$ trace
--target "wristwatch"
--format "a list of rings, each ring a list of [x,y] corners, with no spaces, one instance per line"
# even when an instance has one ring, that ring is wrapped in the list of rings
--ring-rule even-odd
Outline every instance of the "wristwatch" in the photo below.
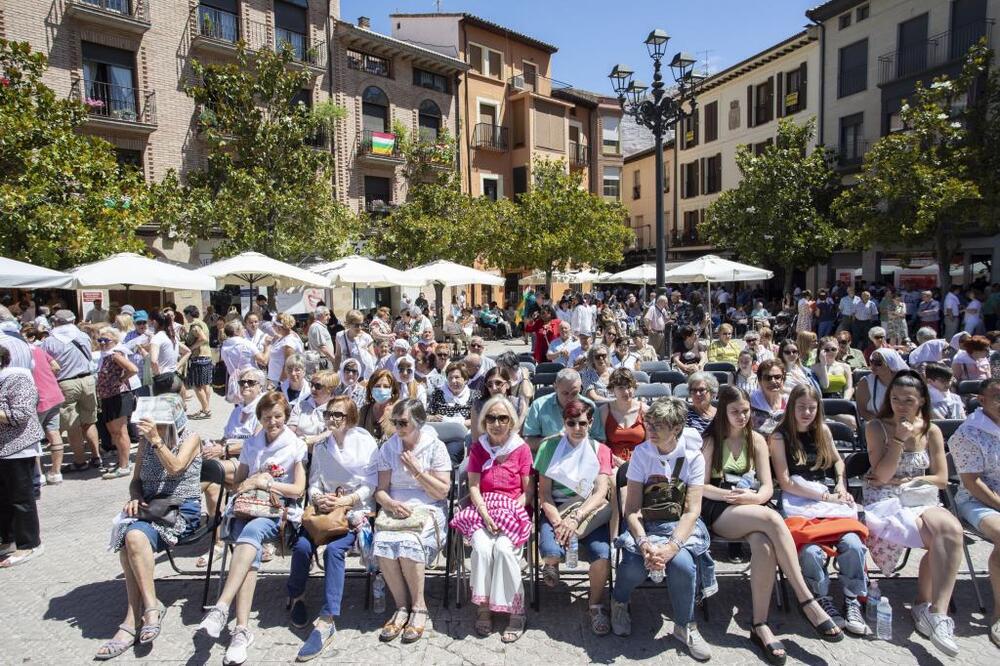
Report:
[[[636,545],[639,550],[650,541],[648,535],[644,535],[636,539]]]
[[[672,536],[668,539],[668,543],[674,544],[677,547],[678,551],[683,549],[683,544],[680,540]]]

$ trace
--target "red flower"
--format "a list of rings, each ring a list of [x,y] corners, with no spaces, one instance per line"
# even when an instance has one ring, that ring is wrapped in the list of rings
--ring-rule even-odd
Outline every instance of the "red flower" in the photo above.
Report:
[[[10,79],[6,77],[0,77],[0,84],[4,87],[9,87],[10,83]]]
[[[267,469],[268,473],[274,478],[279,478],[285,475],[285,469],[280,465],[276,463],[270,463]]]

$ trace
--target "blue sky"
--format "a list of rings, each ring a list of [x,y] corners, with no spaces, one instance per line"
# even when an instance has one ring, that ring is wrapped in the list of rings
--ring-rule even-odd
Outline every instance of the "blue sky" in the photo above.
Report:
[[[622,62],[631,66],[643,81],[650,83],[652,67],[642,42],[650,30],[657,27],[665,29],[672,38],[668,46],[668,57],[678,50],[691,51],[704,63],[706,59],[710,70],[717,71],[742,60],[799,31],[808,21],[803,12],[822,0],[500,0],[441,0],[442,12],[467,11],[557,46],[560,50],[554,55],[553,78],[580,87],[611,95],[607,74],[615,63]],[[341,19],[353,22],[361,15],[369,16],[376,31],[392,34],[388,14],[395,12],[435,12],[435,0],[341,0]]]

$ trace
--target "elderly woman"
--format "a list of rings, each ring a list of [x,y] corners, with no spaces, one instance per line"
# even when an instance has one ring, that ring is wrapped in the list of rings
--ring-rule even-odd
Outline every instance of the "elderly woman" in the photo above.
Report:
[[[465,365],[460,362],[452,362],[446,367],[445,374],[446,382],[439,388],[435,389],[429,401],[428,420],[434,422],[450,421],[463,423],[466,427],[470,427],[471,410],[475,401],[479,398],[480,392],[469,388],[467,371]]]
[[[822,522],[827,520],[858,519],[853,496],[848,492],[844,463],[836,449],[829,429],[824,423],[824,413],[821,396],[812,386],[799,386],[790,395],[785,417],[769,438],[770,457],[775,477],[783,492],[782,510],[786,516],[798,516]],[[865,570],[867,551],[862,538],[868,533],[861,524],[855,522],[856,531],[845,530],[836,542],[800,541],[799,561],[807,583],[820,604],[835,623],[853,634],[863,636],[869,632],[859,598],[868,598]],[[827,568],[828,553],[822,546],[835,548],[835,559],[844,596],[843,614],[838,610],[830,593],[830,578]],[[834,479],[834,491],[828,491],[827,478]]]
[[[710,362],[727,362],[736,364],[739,355],[742,348],[741,344],[733,339],[733,328],[729,323],[724,323],[719,326],[718,333],[718,340],[715,340],[710,343],[707,351],[707,360]]]
[[[362,374],[360,379],[367,379],[375,369],[375,358],[373,348],[373,338],[363,330],[364,316],[359,310],[350,310],[345,316],[345,330],[338,333],[335,338],[336,355],[335,364],[337,370],[347,358],[353,358],[359,362]]]
[[[610,401],[614,398],[609,392],[607,383],[613,370],[610,360],[609,348],[603,344],[599,343],[591,347],[587,354],[587,367],[580,373],[582,384],[581,393],[593,402],[597,403]]]
[[[359,425],[373,435],[380,445],[395,433],[391,421],[391,408],[400,399],[399,386],[389,370],[378,370],[369,378],[366,388],[366,400],[359,417]]]
[[[99,330],[97,340],[102,354],[96,382],[97,397],[101,400],[102,416],[118,455],[117,467],[105,473],[101,478],[114,479],[132,475],[129,459],[131,446],[128,428],[129,419],[135,406],[135,397],[131,389],[129,381],[139,370],[130,359],[130,351],[121,344],[121,332],[113,327],[105,326]]]
[[[716,407],[711,403],[719,391],[719,384],[717,379],[709,373],[698,371],[688,377],[687,386],[690,405],[686,419],[686,427],[694,429],[700,434],[704,433],[709,424],[716,415]]]
[[[314,446],[309,473],[308,500],[315,514],[325,514],[337,509],[346,509],[348,522],[351,528],[346,534],[333,537],[324,546],[324,604],[309,636],[298,652],[297,661],[304,661],[320,656],[337,632],[335,622],[340,614],[345,578],[345,557],[358,538],[358,531],[367,526],[368,517],[374,510],[373,494],[377,480],[375,459],[378,454],[378,444],[368,432],[358,426],[358,411],[354,402],[346,396],[336,396],[325,403],[322,411],[328,437]],[[287,586],[291,623],[300,628],[307,625],[309,616],[305,601],[305,593],[312,558],[318,544],[304,528],[299,533],[292,551],[292,561]]]
[[[333,396],[346,396],[354,401],[358,409],[361,409],[365,403],[365,398],[366,392],[364,383],[361,379],[361,364],[355,359],[347,359],[342,363],[338,372],[339,382],[333,390]]]
[[[991,342],[986,336],[976,335],[964,338],[960,343],[961,349],[954,357],[952,361],[952,369],[956,381],[969,380],[981,380],[991,377],[991,372],[989,359],[991,348]]]
[[[602,601],[610,570],[610,545],[608,492],[613,471],[612,452],[607,446],[590,438],[588,434],[594,415],[593,406],[574,399],[563,407],[564,432],[542,441],[535,458],[535,468],[539,473],[538,492],[543,521],[540,526],[539,551],[545,563],[542,569],[542,577],[547,586],[554,587],[559,579],[558,563],[564,558],[571,539],[577,538],[580,557],[589,563],[589,605],[591,629],[596,635],[607,635],[611,626]]]
[[[43,552],[33,486],[37,460],[42,454],[40,443],[44,435],[36,410],[39,399],[31,371],[20,367],[11,367],[11,352],[6,346],[0,346],[0,487],[4,491],[0,495],[0,540],[8,556],[0,561],[0,569],[26,563]],[[134,635],[134,617],[131,629]],[[10,552],[11,544],[15,549]]]
[[[616,540],[623,556],[617,570],[611,602],[611,625],[615,635],[628,636],[631,632],[631,618],[628,605],[633,591],[651,575],[657,582],[666,579],[674,620],[673,635],[696,660],[708,660],[712,651],[702,638],[694,621],[694,611],[700,568],[702,588],[709,595],[715,592],[714,571],[711,566],[708,531],[699,518],[705,465],[699,446],[700,438],[696,431],[684,428],[687,405],[679,398],[660,398],[652,404],[645,417],[649,439],[634,450],[627,472],[627,497],[623,509],[627,528]]]
[[[291,356],[303,354],[304,348],[301,339],[294,329],[296,320],[288,313],[279,313],[272,321],[274,336],[268,356],[267,369],[268,381],[272,387],[277,387],[290,378],[289,369],[286,362]]]
[[[322,370],[313,374],[309,381],[310,395],[293,406],[288,426],[295,434],[299,436],[311,451],[314,445],[328,438],[327,424],[324,414],[327,403],[333,397],[333,393],[338,381],[337,373],[331,370]]]
[[[257,404],[256,414],[263,427],[262,431],[245,442],[239,457],[239,465],[234,482],[237,486],[236,495],[261,491],[278,498],[284,504],[283,517],[294,527],[300,523],[302,512],[300,501],[306,486],[305,460],[308,454],[307,446],[286,426],[292,408],[283,394],[271,391],[264,395]],[[231,639],[224,658],[225,663],[240,664],[247,662],[247,652],[254,639],[248,624],[264,542],[278,539],[281,532],[278,517],[239,517],[231,514],[227,538],[234,546],[229,572],[216,605],[210,607],[197,628],[213,638],[218,638],[228,622],[231,604],[235,601],[236,626],[230,633]]]
[[[134,645],[151,643],[160,635],[165,606],[157,600],[154,584],[155,554],[176,543],[179,539],[199,526],[201,513],[200,482],[202,442],[198,434],[183,428],[178,432],[172,424],[162,424],[143,418],[138,425],[140,440],[129,490],[130,497],[116,521],[110,544],[117,553],[123,570],[128,602],[124,618],[115,635],[97,649],[95,660],[107,660],[121,655]],[[180,398],[181,380],[174,376],[169,392],[175,400],[175,413],[183,413],[184,405]],[[178,507],[175,515],[171,517],[169,509],[172,505]],[[164,505],[169,511],[160,511]]]
[[[228,402],[235,404],[241,402],[241,392],[238,381],[244,369],[267,365],[267,355],[257,349],[254,345],[245,335],[244,325],[238,319],[234,319],[225,324],[224,330],[225,338],[220,347],[220,359],[224,362],[228,375],[226,398]]]
[[[939,506],[937,490],[945,488],[948,482],[948,468],[944,440],[940,428],[931,422],[929,393],[925,382],[915,370],[904,370],[896,373],[889,383],[888,394],[875,418],[866,424],[866,438],[871,466],[863,485],[863,497],[871,533],[868,540],[873,560],[883,572],[891,573],[905,548],[921,545],[928,551],[920,562],[916,597],[911,612],[917,631],[930,639],[936,648],[950,657],[957,657],[959,650],[954,638],[954,620],[947,615],[962,554],[963,528],[951,511]],[[903,529],[880,530],[872,520],[874,503],[883,506],[883,500],[898,499],[892,522]],[[931,492],[918,492],[921,485]]]
[[[389,308],[384,306],[377,309],[369,327],[371,336],[375,342],[385,341],[391,344],[396,338],[392,330],[392,316]]]
[[[862,420],[867,422],[876,418],[884,403],[888,392],[888,388],[895,374],[909,367],[895,349],[879,349],[872,353],[870,363],[871,373],[863,377],[859,382],[855,392],[855,402]]]
[[[605,441],[613,456],[613,462],[616,467],[629,460],[634,449],[647,439],[647,435],[643,419],[646,409],[645,403],[636,397],[637,384],[633,374],[628,369],[619,368],[612,373],[607,386],[615,398],[611,401],[598,404],[596,418],[604,422],[605,434]]]
[[[783,664],[787,658],[785,648],[774,636],[767,624],[767,620],[776,564],[782,568],[799,602],[799,607],[821,639],[831,642],[843,640],[843,634],[823,608],[811,594],[802,574],[794,541],[780,514],[766,505],[774,492],[767,444],[762,436],[751,429],[749,397],[740,390],[727,385],[719,393],[718,411],[704,437],[703,455],[709,468],[700,517],[714,534],[729,540],[748,540],[751,548],[752,641],[770,663]],[[750,472],[754,472],[755,483],[749,483]]]
[[[484,431],[469,451],[468,478],[470,506],[460,510],[450,525],[463,534],[472,547],[470,574],[473,603],[479,606],[475,628],[478,635],[485,637],[492,632],[492,613],[509,613],[510,619],[500,639],[505,643],[514,642],[523,634],[525,627],[520,551],[531,535],[532,525],[524,506],[530,500],[532,455],[529,446],[517,433],[518,415],[507,398],[499,394],[487,401],[480,414],[480,430]]]
[[[506,367],[498,365],[486,372],[483,384],[484,389],[480,397],[473,402],[471,414],[472,436],[473,441],[477,440],[484,432],[479,429],[480,416],[484,405],[491,398],[498,395],[504,396],[511,402],[518,416],[518,420],[515,429],[519,429],[525,418],[529,407],[528,401],[511,394],[511,374]]]
[[[864,358],[870,362],[870,357],[875,350],[882,349],[893,349],[892,345],[890,345],[887,339],[886,328],[879,326],[875,326],[868,330],[868,343],[863,352]]]
[[[694,326],[687,325],[679,327],[678,336],[681,342],[671,356],[671,361],[675,368],[687,375],[697,372],[704,365],[705,356],[701,349],[698,337],[698,331]]]
[[[286,378],[277,385],[272,387],[276,389],[284,395],[293,408],[309,396],[309,388],[306,378],[305,358],[303,354],[294,354],[289,357],[285,363],[285,370]]]
[[[424,633],[428,613],[424,593],[424,568],[434,561],[442,549],[446,536],[445,501],[449,493],[451,464],[447,449],[430,428],[425,430],[426,414],[423,403],[414,399],[404,399],[394,404],[391,413],[395,434],[382,445],[377,457],[378,483],[375,498],[382,509],[377,520],[373,550],[397,608],[378,636],[381,642],[390,642],[401,634],[403,643],[417,642]]]

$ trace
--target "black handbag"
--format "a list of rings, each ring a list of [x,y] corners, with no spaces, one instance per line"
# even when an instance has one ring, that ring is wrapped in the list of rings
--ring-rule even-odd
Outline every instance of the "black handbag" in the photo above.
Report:
[[[176,523],[179,517],[180,502],[170,496],[156,496],[144,501],[146,506],[140,505],[137,519],[154,524],[158,524],[165,527],[173,527]]]
[[[223,360],[216,362],[213,368],[212,379],[211,383],[213,391],[218,395],[224,397],[226,396],[228,387],[228,370]]]

